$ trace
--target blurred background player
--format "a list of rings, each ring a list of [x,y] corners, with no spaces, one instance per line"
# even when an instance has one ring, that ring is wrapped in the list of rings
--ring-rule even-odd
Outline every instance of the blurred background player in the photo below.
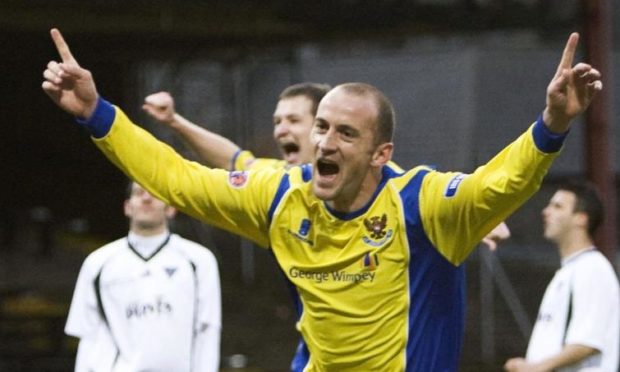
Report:
[[[310,140],[310,135],[319,102],[331,88],[328,84],[306,83],[300,83],[286,87],[279,96],[273,116],[274,129],[272,134],[282,156],[282,160],[263,158],[255,158],[250,151],[244,150],[228,139],[205,129],[191,122],[176,112],[173,97],[167,92],[159,92],[146,97],[143,108],[152,118],[166,125],[182,138],[206,165],[217,168],[232,170],[245,170],[266,167],[280,167],[305,164],[312,162],[313,149]]]
[[[215,257],[208,249],[170,232],[168,220],[174,217],[176,210],[155,198],[136,183],[131,183],[128,196],[124,204],[124,212],[129,220],[129,232],[127,236],[99,248],[87,257],[80,271],[64,332],[80,339],[75,368],[75,372],[106,371],[217,371],[219,367],[221,321],[221,306],[219,272]]]
[[[505,370],[513,372],[540,371],[571,371],[618,372],[620,327],[620,299],[618,279],[612,266],[602,253],[597,250],[592,236],[603,220],[603,205],[594,186],[586,181],[576,181],[560,187],[543,210],[544,237],[555,244],[561,259],[561,266],[546,289],[529,343],[525,358],[511,358],[505,364]]]

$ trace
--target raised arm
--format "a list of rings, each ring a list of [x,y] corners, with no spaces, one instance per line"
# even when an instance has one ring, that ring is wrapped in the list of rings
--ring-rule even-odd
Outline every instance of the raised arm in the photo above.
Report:
[[[175,111],[174,100],[172,96],[167,92],[160,92],[149,95],[145,98],[145,102],[142,108],[154,119],[172,129],[176,134],[182,138],[185,142],[199,158],[202,162],[209,166],[226,169],[231,169],[233,157],[240,149],[237,145],[228,139],[218,134],[209,131],[199,126],[188,120]]]
[[[420,202],[425,229],[430,239],[451,262],[459,265],[483,237],[530,198],[539,188],[546,173],[562,147],[571,121],[586,110],[597,92],[602,89],[599,72],[588,64],[580,63],[572,66],[579,37],[574,32],[568,39],[556,72],[548,85],[545,109],[533,125],[515,141],[471,174],[443,173],[434,172],[425,177]]]
[[[225,229],[249,239],[264,247],[268,247],[269,209],[285,171],[281,169],[253,173],[252,177],[242,172],[229,173],[221,169],[212,169],[183,158],[170,147],[133,123],[122,111],[99,96],[91,73],[79,66],[58,30],[52,29],[51,34],[62,60],[49,62],[44,74],[43,89],[60,108],[79,118],[78,122],[92,134],[92,139],[106,157],[131,179],[137,182],[157,198],[187,214],[217,227]]]

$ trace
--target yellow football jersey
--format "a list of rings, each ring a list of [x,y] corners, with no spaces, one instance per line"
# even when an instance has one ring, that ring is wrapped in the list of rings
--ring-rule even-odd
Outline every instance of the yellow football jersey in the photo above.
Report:
[[[485,235],[513,212],[537,190],[563,139],[551,140],[541,120],[486,164],[470,174],[440,172],[421,166],[403,173],[384,166],[382,181],[368,204],[356,212],[345,214],[332,210],[311,192],[312,166],[268,168],[255,171],[228,171],[208,168],[186,160],[142,129],[132,124],[122,111],[116,109],[113,113],[95,114],[113,122],[106,136],[94,141],[111,161],[156,197],[201,220],[245,237],[272,251],[278,263],[298,293],[300,316],[297,326],[303,337],[291,369],[298,371],[457,371],[463,333],[465,304],[463,261]],[[106,106],[100,110],[114,110]]]

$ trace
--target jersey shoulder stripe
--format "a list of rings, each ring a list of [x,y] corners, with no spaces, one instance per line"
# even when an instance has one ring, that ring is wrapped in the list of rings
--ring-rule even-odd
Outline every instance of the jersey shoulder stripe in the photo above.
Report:
[[[289,175],[285,174],[282,178],[277,190],[270,207],[268,213],[268,221],[271,221],[276,208],[282,198],[287,190],[288,190],[290,186],[289,181]]]
[[[404,172],[399,172],[391,167],[389,168],[391,173],[393,174],[392,183],[396,188],[400,192],[408,188],[409,183],[421,172],[425,174],[434,170],[430,166],[424,165],[420,165],[408,171]]]

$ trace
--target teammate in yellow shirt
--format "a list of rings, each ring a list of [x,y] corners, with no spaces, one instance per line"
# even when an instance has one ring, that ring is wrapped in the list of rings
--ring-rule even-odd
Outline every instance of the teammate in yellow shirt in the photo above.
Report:
[[[306,82],[292,85],[283,90],[280,94],[273,116],[273,137],[282,156],[282,160],[266,158],[257,158],[249,151],[240,149],[238,145],[226,138],[193,123],[175,111],[174,98],[167,92],[160,92],[152,94],[146,97],[143,109],[153,118],[171,129],[184,140],[198,156],[203,163],[209,166],[231,170],[246,170],[267,167],[280,167],[310,163],[312,159],[312,145],[310,141],[310,134],[319,101],[331,89],[330,85]]]
[[[43,89],[62,109],[76,116],[91,133],[96,144],[114,164],[160,199],[201,220],[242,235],[271,250],[290,281],[295,285],[303,312],[297,326],[304,340],[294,371],[457,371],[464,320],[464,283],[462,263],[474,247],[492,228],[512,213],[535,192],[562,145],[571,120],[586,109],[596,91],[602,88],[599,72],[586,63],[572,65],[579,35],[571,34],[556,73],[547,89],[547,106],[535,123],[521,136],[472,174],[442,173],[421,166],[400,174],[385,166],[393,153],[394,112],[388,99],[374,87],[360,83],[341,84],[330,91],[319,104],[312,133],[314,155],[313,164],[287,169],[267,169],[250,172],[211,169],[186,160],[130,121],[121,110],[100,98],[90,72],[80,67],[57,29],[51,33],[63,62],[50,61],[44,73]]]

